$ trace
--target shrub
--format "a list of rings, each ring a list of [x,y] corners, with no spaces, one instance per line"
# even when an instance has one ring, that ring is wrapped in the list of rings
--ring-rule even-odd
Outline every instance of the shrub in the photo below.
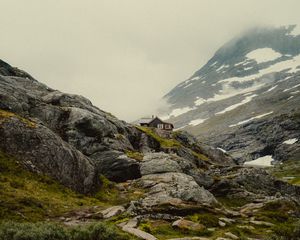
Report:
[[[66,233],[63,228],[55,224],[47,223],[39,223],[35,224],[29,223],[21,223],[5,222],[7,223],[2,223],[0,226],[0,240],[7,240],[11,239],[16,240],[45,240],[43,239],[52,240],[67,240],[68,238]]]
[[[92,224],[85,226],[81,226],[70,228],[63,228],[62,226],[52,223],[21,223],[8,222],[0,224],[0,240],[125,240],[136,239],[129,235],[122,232],[116,227],[110,224],[103,222]]]

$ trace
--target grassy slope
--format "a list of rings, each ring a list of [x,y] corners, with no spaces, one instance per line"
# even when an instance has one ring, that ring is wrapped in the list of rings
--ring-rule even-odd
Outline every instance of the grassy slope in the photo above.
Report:
[[[4,220],[33,221],[38,221],[59,216],[66,212],[88,206],[102,206],[107,205],[95,198],[84,196],[76,193],[62,186],[48,177],[32,173],[24,169],[12,158],[0,152],[0,196],[1,201],[0,208],[0,220]]]
[[[289,160],[291,161],[286,161],[282,164],[281,165],[277,165],[272,169],[271,170],[271,174],[272,174],[276,177],[282,180],[287,181],[292,184],[299,185],[300,185],[300,161],[298,160],[292,161],[294,160]]]

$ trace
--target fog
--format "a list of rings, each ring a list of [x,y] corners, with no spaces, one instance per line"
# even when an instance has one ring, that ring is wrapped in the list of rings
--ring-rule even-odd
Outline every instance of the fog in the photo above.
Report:
[[[124,120],[130,121],[143,116],[155,114],[157,108],[165,104],[160,99],[177,84],[189,77],[204,64],[209,60],[216,50],[228,40],[249,28],[262,25],[287,25],[300,23],[300,0],[190,0],[90,0],[0,0],[1,13],[0,18],[1,40],[0,49],[1,59],[28,72],[40,81],[45,83],[51,87],[66,92],[80,94],[92,100],[93,104],[104,110],[109,112]]]

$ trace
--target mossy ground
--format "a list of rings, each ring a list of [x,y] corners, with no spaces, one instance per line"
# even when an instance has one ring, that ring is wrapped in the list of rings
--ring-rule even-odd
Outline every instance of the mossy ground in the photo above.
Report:
[[[125,152],[128,157],[134,159],[138,161],[142,161],[144,156],[142,153],[136,151],[132,151],[128,150]]]
[[[159,143],[162,148],[177,148],[181,146],[181,145],[177,140],[170,138],[164,138],[155,133],[153,128],[148,127],[136,126],[136,128],[143,132],[154,139]]]
[[[11,118],[16,118],[18,119],[25,124],[26,124],[27,127],[34,128],[36,127],[36,123],[32,121],[22,117],[14,113],[0,109],[0,124],[4,122],[5,121],[6,121]]]
[[[33,222],[62,215],[64,213],[85,207],[92,206],[103,206],[108,205],[104,202],[102,202],[95,198],[78,194],[64,187],[48,177],[30,172],[26,170],[14,159],[0,152],[0,203],[0,220],[32,221]]]
[[[270,169],[270,173],[276,177],[284,181],[286,181],[292,184],[296,185],[300,185],[300,159],[296,160],[292,160],[286,161],[279,165],[277,165],[272,169]]]

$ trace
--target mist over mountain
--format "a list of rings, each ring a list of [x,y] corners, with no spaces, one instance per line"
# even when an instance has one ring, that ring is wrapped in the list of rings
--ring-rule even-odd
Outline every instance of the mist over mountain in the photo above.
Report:
[[[228,152],[239,161],[253,160],[262,157],[268,156],[270,160],[278,161],[299,158],[299,150],[300,126],[299,122],[300,84],[300,31],[298,25],[280,27],[256,28],[252,29],[224,44],[204,66],[197,71],[189,78],[178,85],[167,94],[164,98],[171,106],[164,118],[174,123],[177,128],[184,129],[196,135],[200,139],[205,141]]]

